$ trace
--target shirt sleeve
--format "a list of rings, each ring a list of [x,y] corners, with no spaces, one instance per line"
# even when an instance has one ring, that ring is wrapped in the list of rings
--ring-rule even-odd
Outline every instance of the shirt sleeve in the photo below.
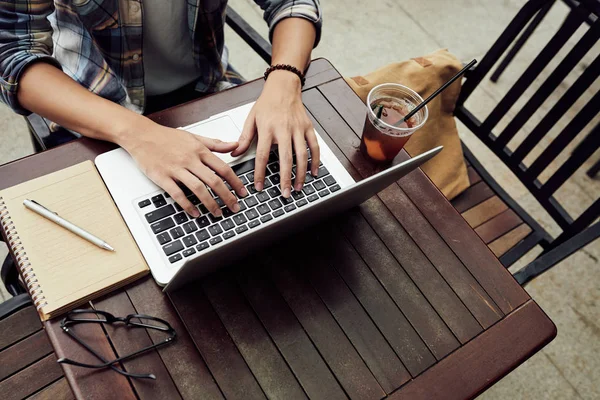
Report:
[[[0,100],[16,112],[27,116],[30,112],[21,107],[17,100],[17,93],[19,78],[26,67],[31,63],[37,61],[47,62],[61,69],[60,63],[51,56],[53,47],[52,38],[52,27],[47,18],[54,10],[54,0],[3,0],[0,9]]]
[[[255,3],[259,5],[264,12],[264,18],[269,26],[269,38],[272,42],[272,37],[274,29],[278,22],[286,18],[295,17],[303,18],[312,22],[316,28],[316,38],[314,48],[318,45],[321,36],[322,16],[319,0],[255,0]]]

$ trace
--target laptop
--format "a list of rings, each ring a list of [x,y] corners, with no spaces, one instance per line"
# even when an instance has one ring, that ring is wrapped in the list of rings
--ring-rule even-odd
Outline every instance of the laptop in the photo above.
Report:
[[[244,155],[235,158],[228,154],[215,154],[232,167],[248,189],[249,195],[239,199],[240,212],[233,213],[215,196],[216,201],[223,206],[223,218],[214,218],[189,190],[186,194],[202,215],[193,219],[161,189],[144,175],[126,151],[120,148],[100,155],[95,159],[95,164],[143,255],[156,282],[168,291],[178,288],[240,258],[257,249],[333,214],[346,210],[363,202],[429,160],[442,150],[440,146],[358,182],[353,179],[315,130],[320,148],[321,161],[317,178],[307,174],[304,188],[298,192],[294,191],[289,199],[283,198],[279,190],[279,164],[276,150],[271,152],[267,169],[264,190],[258,193],[253,186],[254,159],[256,148],[254,144]],[[198,123],[182,128],[194,134],[235,142],[240,136],[244,122],[254,103],[250,103],[219,114]],[[293,174],[300,173],[293,165]]]

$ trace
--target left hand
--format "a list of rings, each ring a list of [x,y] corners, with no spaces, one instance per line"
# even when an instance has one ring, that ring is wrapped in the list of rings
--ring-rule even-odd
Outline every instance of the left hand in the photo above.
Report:
[[[249,147],[255,135],[259,135],[255,162],[254,183],[256,189],[261,192],[264,187],[265,171],[272,144],[277,144],[280,164],[281,190],[283,197],[290,198],[292,187],[291,178],[293,158],[292,148],[296,155],[297,172],[306,171],[308,162],[307,142],[311,152],[311,172],[315,177],[318,172],[320,156],[318,143],[313,127],[302,102],[300,79],[294,74],[287,71],[276,70],[269,75],[262,92],[246,119],[242,134],[239,139],[239,146],[230,155],[237,156],[245,152]],[[294,189],[299,192],[302,188],[307,174],[297,173],[294,184]]]

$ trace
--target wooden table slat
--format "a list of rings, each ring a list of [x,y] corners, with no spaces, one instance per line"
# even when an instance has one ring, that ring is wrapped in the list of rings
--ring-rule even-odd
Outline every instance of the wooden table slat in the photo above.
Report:
[[[387,246],[401,246],[402,250],[396,251],[391,249],[393,254],[430,301],[461,342],[464,343],[480,332],[482,328],[451,288],[402,227],[393,219],[389,219],[389,211],[383,207],[376,207],[370,212],[375,220],[369,221],[372,225],[378,221],[379,225],[375,229],[380,236],[388,234],[387,239],[381,237]],[[374,171],[374,167],[361,154],[356,152],[356,146],[343,139],[353,136],[358,142],[358,138],[325,97],[315,88],[304,93],[305,104],[314,116],[320,121],[322,126],[332,137],[357,170],[364,176],[370,176]],[[337,84],[347,86],[343,80],[337,80],[328,85]],[[359,101],[355,94],[351,94]]]
[[[249,305],[235,282],[229,278],[225,278],[224,274],[214,276],[204,281],[203,286],[205,293],[233,341],[264,391],[268,398],[305,399],[307,398],[303,390],[269,336]]]
[[[3,400],[19,400],[28,396],[38,391],[58,379],[62,376],[62,371],[59,365],[56,361],[56,355],[50,354],[38,362],[19,372],[0,383],[0,391]]]
[[[132,400],[137,398],[127,378],[109,369],[91,369],[62,364],[63,371],[72,389],[74,396],[78,399],[85,399],[89,397],[95,397],[103,399],[117,398],[127,400]],[[60,319],[56,318],[45,322],[46,331],[58,358],[69,358],[76,361],[97,365],[100,361],[60,329]],[[100,324],[80,324],[72,328],[81,339],[103,357],[111,360],[117,358]]]
[[[488,199],[496,195],[489,186],[484,182],[480,182],[468,188],[452,200],[452,204],[456,210],[460,213],[462,213],[466,211]]]
[[[7,348],[0,353],[0,381],[40,359],[53,352],[52,347],[44,331],[41,329],[30,336]]]
[[[360,213],[356,211],[351,211],[345,216],[342,227],[344,234],[349,240],[373,273],[421,337],[433,354],[438,360],[444,357],[461,345],[422,293],[401,266],[389,250],[378,238],[375,232]]]
[[[556,335],[556,327],[534,301],[529,300],[500,322],[454,353],[452,357],[443,360],[425,372],[420,379],[412,381],[396,393],[390,395],[389,400],[448,400],[474,398],[552,340]],[[465,365],[469,366],[469,373],[461,374],[456,374],[456,370],[461,370]]]
[[[194,344],[184,325],[170,301],[153,279],[149,277],[128,287],[127,294],[138,313],[150,315],[167,320],[175,330],[177,334],[176,344],[164,346],[158,349],[159,354],[178,390],[182,397],[186,399],[200,398],[204,400],[213,400],[222,399],[223,395]],[[154,343],[161,341],[165,335],[150,329],[148,333]]]
[[[408,381],[411,377],[399,358],[340,276],[331,264],[323,262],[319,255],[332,251],[332,246],[328,245],[324,238],[317,236],[315,239],[325,246],[315,246],[313,257],[308,258],[306,267],[309,280],[326,306],[334,317],[386,393],[390,393],[396,388]],[[303,240],[309,240],[308,236]],[[334,253],[335,257],[340,255]]]
[[[267,263],[278,289],[323,357],[337,377],[342,386],[351,399],[381,399],[385,393],[360,356],[312,287],[297,273],[303,266],[291,260],[284,263],[271,259]]]
[[[42,328],[38,314],[35,307],[31,306],[20,310],[0,321],[0,351],[20,340],[34,333]]]
[[[195,282],[169,295],[193,340],[224,396],[229,399],[249,400],[254,399],[266,399],[265,395],[257,381],[214,310],[205,295],[201,287],[201,282]]]
[[[28,400],[70,400],[74,399],[73,395],[68,383],[67,379],[63,377],[48,386],[40,391],[31,396],[26,399]]]
[[[335,267],[342,278],[360,302],[413,377],[419,374],[436,362],[435,358],[401,311],[360,256],[349,242],[345,239],[334,241],[328,252],[324,255],[326,260]],[[331,230],[332,235],[343,235],[339,229]],[[341,257],[345,262],[337,262],[335,257]]]
[[[334,400],[347,398],[339,383],[319,353],[285,301],[276,289],[270,278],[265,274],[261,265],[251,264],[245,267],[242,272],[238,274],[238,281],[248,300],[308,396],[312,399]]]
[[[142,398],[153,396],[167,399],[181,399],[180,395],[157,351],[153,350],[122,362],[126,371],[139,374],[152,374],[156,376],[156,380],[135,378],[130,380],[138,396]],[[146,328],[127,327],[122,324],[106,324],[105,329],[118,356],[123,356],[152,345]],[[122,317],[138,313],[130,301],[126,292],[121,291],[93,302],[95,309],[106,311],[116,316]]]

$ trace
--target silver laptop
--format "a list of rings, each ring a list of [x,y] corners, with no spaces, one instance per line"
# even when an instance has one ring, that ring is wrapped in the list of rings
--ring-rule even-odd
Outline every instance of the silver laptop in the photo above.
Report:
[[[190,191],[187,195],[200,211],[202,216],[192,219],[168,195],[145,176],[125,150],[117,149],[98,156],[94,162],[148,264],[155,280],[166,291],[170,291],[204,275],[288,234],[316,222],[329,215],[343,211],[361,203],[429,160],[442,150],[440,146],[356,183],[317,132],[321,155],[318,177],[314,178],[308,173],[304,189],[298,193],[294,191],[289,199],[284,199],[279,190],[279,167],[276,151],[271,152],[266,175],[264,192],[256,192],[252,187],[253,180],[255,147],[236,159],[227,154],[216,154],[230,165],[247,187],[250,195],[238,200],[242,210],[235,214],[223,206],[224,217],[214,218]],[[239,138],[245,119],[253,104],[252,102],[183,128],[192,133],[234,142]]]

